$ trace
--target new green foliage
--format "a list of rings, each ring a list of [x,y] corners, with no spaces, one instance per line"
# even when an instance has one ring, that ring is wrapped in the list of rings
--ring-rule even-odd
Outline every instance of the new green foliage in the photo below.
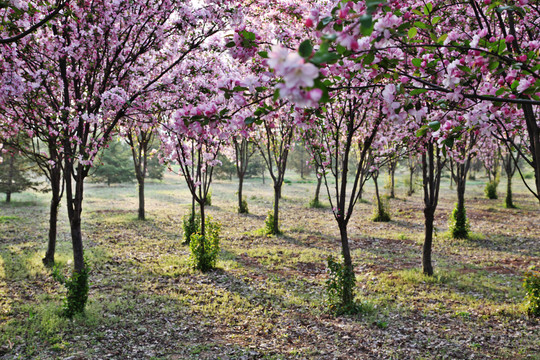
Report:
[[[200,225],[201,219],[200,214],[195,212],[191,212],[183,217],[183,232],[184,244],[189,244],[192,234],[198,233],[200,230]]]
[[[498,199],[497,191],[497,187],[499,183],[499,181],[497,180],[492,180],[487,183],[484,190],[485,194],[488,199]]]
[[[54,278],[66,287],[67,293],[63,303],[63,312],[66,317],[71,318],[76,314],[84,312],[86,303],[88,299],[89,286],[88,281],[90,270],[87,264],[81,271],[72,273],[71,277],[66,277],[60,273],[60,269],[57,267],[54,268],[53,275]]]
[[[450,219],[449,230],[450,233],[453,239],[468,239],[470,230],[470,225],[467,217],[465,207],[460,208],[456,203],[456,206],[452,212]]]
[[[525,274],[523,285],[526,291],[526,296],[525,296],[527,308],[529,314],[536,317],[540,316],[540,271],[536,270],[536,268],[532,266]]]
[[[190,247],[191,253],[190,258],[190,262],[193,267],[204,272],[215,268],[216,263],[220,248],[219,247],[221,224],[218,222],[214,222],[211,217],[207,217],[205,224],[205,234],[204,236],[198,233],[192,233],[190,240]]]

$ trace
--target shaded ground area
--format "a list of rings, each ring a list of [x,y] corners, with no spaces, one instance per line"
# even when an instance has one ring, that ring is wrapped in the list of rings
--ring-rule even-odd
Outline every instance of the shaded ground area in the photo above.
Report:
[[[522,280],[525,269],[540,262],[540,207],[519,187],[514,198],[520,209],[503,209],[501,200],[484,200],[481,180],[468,184],[467,204],[473,235],[470,240],[458,241],[447,238],[447,219],[455,201],[455,194],[445,183],[436,217],[437,233],[434,246],[435,276],[428,278],[419,273],[423,232],[422,201],[419,193],[406,198],[404,189],[397,188],[398,199],[391,199],[392,222],[371,223],[372,203],[360,202],[349,229],[356,273],[358,300],[364,302],[366,313],[355,317],[331,317],[325,310],[326,257],[339,254],[338,230],[329,208],[311,210],[306,207],[315,184],[293,180],[284,189],[282,223],[283,237],[265,237],[258,232],[272,203],[271,185],[248,181],[245,190],[252,215],[235,214],[235,183],[219,182],[213,186],[213,203],[208,212],[222,224],[222,248],[217,270],[203,275],[187,267],[188,247],[181,245],[181,218],[189,210],[190,198],[181,179],[167,175],[165,182],[148,184],[148,221],[136,221],[136,190],[133,185],[110,187],[89,185],[83,217],[86,253],[92,268],[90,298],[86,316],[69,321],[58,315],[64,291],[41,264],[47,236],[47,195],[27,193],[11,206],[0,205],[0,359],[409,359],[539,359],[540,324],[524,314]],[[69,269],[70,247],[67,220],[62,211],[57,260],[65,272]],[[370,199],[373,190],[369,187],[364,198]]]

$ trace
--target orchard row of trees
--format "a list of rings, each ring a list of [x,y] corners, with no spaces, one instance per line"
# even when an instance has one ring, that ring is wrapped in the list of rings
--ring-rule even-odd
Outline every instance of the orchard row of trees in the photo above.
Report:
[[[442,168],[450,163],[458,197],[452,230],[454,236],[466,236],[465,188],[473,157],[492,159],[502,146],[510,172],[518,162],[533,169],[535,182],[526,186],[540,202],[540,132],[538,118],[540,99],[540,42],[539,5],[525,0],[456,2],[452,1],[341,0],[267,1],[208,0],[200,2],[161,0],[36,2],[31,1],[2,3],[0,55],[0,142],[25,153],[38,165],[51,184],[50,243],[54,243],[57,208],[65,193],[74,255],[74,277],[86,273],[81,227],[85,181],[102,151],[116,135],[125,139],[131,148],[142,200],[150,140],[159,136],[161,162],[178,166],[193,196],[192,219],[197,205],[200,218],[197,251],[203,258],[207,250],[205,208],[214,171],[221,164],[219,154],[233,151],[239,180],[239,210],[243,210],[242,184],[251,150],[247,141],[254,143],[266,163],[274,190],[274,206],[270,231],[279,234],[279,203],[286,167],[293,142],[305,142],[311,161],[325,187],[339,229],[342,252],[341,309],[354,307],[354,273],[347,230],[355,208],[369,179],[377,179],[379,169],[386,165],[395,169],[396,159],[405,156],[420,157],[425,211],[424,273],[432,275],[431,253],[434,215],[437,208]],[[140,204],[139,216],[144,218],[144,204]],[[79,280],[81,290],[87,286],[85,280]],[[216,227],[209,226],[214,237]]]

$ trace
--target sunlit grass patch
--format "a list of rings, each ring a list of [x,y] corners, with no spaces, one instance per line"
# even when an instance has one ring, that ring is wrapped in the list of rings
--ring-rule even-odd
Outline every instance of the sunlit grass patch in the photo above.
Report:
[[[17,216],[0,216],[0,223],[8,223],[17,221],[21,218]]]

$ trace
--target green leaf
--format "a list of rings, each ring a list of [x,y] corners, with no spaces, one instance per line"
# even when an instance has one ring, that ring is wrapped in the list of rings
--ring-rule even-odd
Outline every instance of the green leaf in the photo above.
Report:
[[[373,62],[375,57],[374,53],[370,52],[364,58],[364,65],[368,65],[372,63]]]
[[[262,51],[258,52],[258,55],[261,57],[266,59],[269,58],[268,53],[267,51]]]
[[[327,42],[322,42],[319,47],[319,50],[316,52],[320,54],[327,53],[329,49],[329,45],[331,45]]]
[[[410,90],[409,95],[414,96],[425,93],[429,90],[426,89],[415,89],[411,91]]]
[[[373,20],[371,15],[369,14],[365,14],[360,17],[361,31],[363,35],[367,36],[371,35],[371,34],[373,30]]]
[[[420,137],[425,136],[428,130],[429,129],[427,125],[425,125],[416,131],[416,137]]]
[[[429,15],[432,12],[433,6],[431,3],[429,3],[424,6],[423,11],[425,15]]]
[[[495,62],[491,62],[489,66],[489,69],[493,71],[494,70],[498,68],[500,64],[498,61],[493,61]]]
[[[446,40],[448,36],[448,34],[446,33],[442,35],[438,38],[437,43],[441,44],[444,43],[445,39]]]
[[[428,124],[428,125],[431,129],[435,131],[439,130],[440,126],[440,122],[438,121],[433,121]]]
[[[313,47],[310,41],[311,40],[305,40],[300,44],[298,52],[303,58],[307,58],[310,57],[313,51]]]
[[[234,92],[242,92],[248,90],[248,89],[249,88],[240,86],[236,86],[231,90]]]
[[[340,57],[338,54],[334,53],[326,53],[322,54],[316,53],[310,60],[313,64],[318,65],[325,63],[335,63]]]
[[[412,60],[412,64],[416,67],[421,67],[421,64],[423,60],[419,58],[416,58]]]
[[[408,34],[408,38],[410,39],[414,38],[417,34],[418,31],[416,27],[413,27],[409,29]]]
[[[497,96],[500,96],[506,91],[505,88],[501,88],[499,89],[495,92],[496,97]]]
[[[329,16],[324,18],[323,18],[318,24],[316,28],[317,31],[320,31],[324,29],[333,19],[333,17]]]
[[[256,35],[252,32],[244,30],[240,32],[240,35],[245,39],[253,41],[256,39]]]
[[[428,29],[428,25],[422,22],[418,21],[417,20],[414,24],[414,26],[416,26],[418,28],[424,29]]]
[[[231,48],[236,46],[236,43],[233,41],[228,42],[225,46],[228,48]]]
[[[466,73],[470,73],[471,71],[471,69],[469,67],[461,65],[457,65],[457,67],[461,70]]]
[[[518,87],[519,83],[519,81],[518,80],[514,80],[514,81],[511,85],[511,89],[514,90]]]
[[[280,90],[278,89],[276,89],[274,93],[273,100],[273,101],[277,101],[280,97]]]

